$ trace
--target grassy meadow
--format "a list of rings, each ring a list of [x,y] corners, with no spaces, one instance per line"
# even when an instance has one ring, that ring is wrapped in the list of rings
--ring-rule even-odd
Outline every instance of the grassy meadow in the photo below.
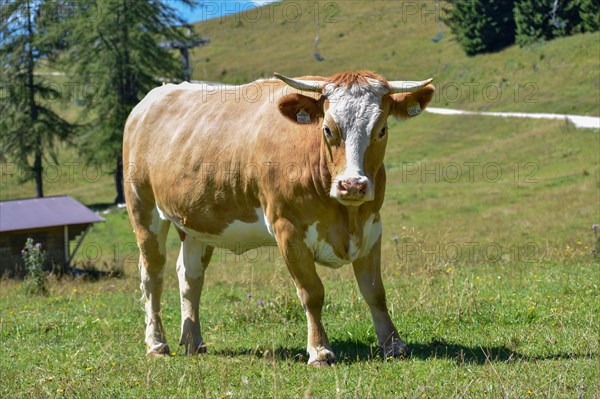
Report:
[[[328,371],[306,367],[304,314],[282,260],[275,248],[264,248],[238,256],[218,249],[209,268],[202,303],[202,323],[209,354],[186,359],[178,346],[179,302],[174,263],[178,252],[178,236],[172,231],[168,241],[169,260],[163,304],[163,318],[174,356],[164,359],[145,358],[143,314],[138,286],[136,245],[124,209],[112,209],[103,215],[108,222],[97,225],[88,236],[77,258],[79,264],[108,269],[122,266],[125,276],[93,282],[76,279],[51,280],[49,297],[25,296],[21,281],[0,281],[0,397],[86,397],[327,398],[570,397],[595,398],[600,391],[598,366],[600,262],[589,251],[595,246],[590,224],[598,221],[599,183],[598,132],[576,129],[566,123],[472,117],[447,117],[426,114],[416,120],[392,125],[387,157],[389,179],[386,201],[383,208],[384,232],[383,272],[393,319],[412,352],[407,360],[383,361],[378,357],[373,324],[348,266],[338,270],[319,268],[326,287],[324,321],[339,363]],[[110,201],[100,196],[91,198],[92,203]],[[456,164],[464,165],[458,177]]]
[[[370,398],[600,398],[600,259],[591,252],[600,246],[590,226],[600,223],[600,136],[598,130],[576,129],[569,122],[471,116],[424,115],[407,122],[391,121],[386,160],[388,184],[382,215],[384,225],[382,267],[392,318],[412,353],[404,360],[380,359],[372,322],[349,266],[336,270],[318,267],[325,286],[324,324],[339,362],[329,369],[314,369],[306,365],[306,321],[292,282],[276,248],[262,248],[239,256],[217,249],[208,270],[201,304],[201,317],[208,355],[186,358],[178,345],[180,320],[178,289],[175,266],[180,238],[171,230],[167,244],[168,258],[163,299],[163,319],[173,356],[165,358],[145,358],[144,319],[137,267],[137,249],[125,209],[107,207],[114,197],[111,167],[86,164],[73,148],[61,148],[58,167],[48,170],[45,182],[46,195],[68,194],[99,211],[106,221],[90,230],[76,258],[77,266],[124,270],[123,277],[94,280],[50,277],[49,296],[27,296],[20,281],[0,279],[0,398]],[[321,51],[328,60],[318,63],[310,59],[315,20],[306,13],[296,24],[278,14],[287,2],[274,9],[272,18],[250,21],[251,14],[200,23],[198,32],[213,39],[210,46],[194,50],[195,78],[240,83],[277,71],[288,75],[328,74],[345,69],[372,69],[395,79],[419,79],[433,75],[442,89],[452,82],[537,84],[536,102],[529,103],[522,97],[488,102],[480,100],[448,101],[449,92],[436,98],[434,105],[466,109],[599,114],[598,34],[569,37],[523,49],[513,46],[501,52],[469,58],[462,54],[446,26],[443,42],[431,43],[438,29],[437,22],[401,13],[400,2],[342,2],[321,4]],[[33,183],[18,184],[22,172],[12,164],[2,164],[0,200],[33,196]]]

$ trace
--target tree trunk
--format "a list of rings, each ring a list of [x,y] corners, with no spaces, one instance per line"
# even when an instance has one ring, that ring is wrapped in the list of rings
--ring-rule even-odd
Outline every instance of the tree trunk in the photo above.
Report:
[[[117,159],[117,164],[115,172],[115,184],[117,195],[115,199],[115,204],[121,204],[125,203],[125,199],[123,185],[123,169],[122,156],[120,153]]]
[[[32,21],[33,16],[30,2],[27,0],[27,31],[28,35],[27,62],[27,74],[28,96],[30,118],[31,122],[32,130],[38,118],[38,111],[37,104],[35,100],[34,70],[33,41],[34,34],[33,30]],[[42,160],[42,146],[40,132],[36,132],[34,154],[34,164],[33,169],[36,186],[36,194],[39,198],[43,197]]]
[[[128,0],[122,0],[123,21],[120,25],[121,29],[123,52],[123,58],[119,64],[120,69],[119,76],[119,84],[117,88],[118,92],[119,106],[121,110],[128,109],[123,116],[123,125],[125,122],[128,114],[135,103],[135,98],[132,102],[131,89],[132,85],[129,48],[129,42],[128,25],[129,17]],[[116,205],[125,203],[125,199],[123,185],[123,175],[122,150],[120,150],[117,157],[117,161],[115,173],[115,186],[117,194],[115,201]]]
[[[44,197],[43,188],[43,175],[42,158],[42,154],[40,150],[36,148],[34,159],[34,164],[33,168],[36,187],[36,194],[38,198]]]

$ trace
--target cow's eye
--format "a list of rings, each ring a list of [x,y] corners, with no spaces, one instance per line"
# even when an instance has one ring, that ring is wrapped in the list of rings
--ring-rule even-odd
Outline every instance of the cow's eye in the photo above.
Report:
[[[330,129],[329,127],[325,126],[323,129],[324,133],[328,140],[333,138],[333,134]]]
[[[379,134],[378,139],[383,139],[385,136],[387,132],[387,125],[385,128],[384,126]]]

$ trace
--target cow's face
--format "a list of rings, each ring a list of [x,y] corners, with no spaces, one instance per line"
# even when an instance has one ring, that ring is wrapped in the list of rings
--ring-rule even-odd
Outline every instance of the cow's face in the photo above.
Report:
[[[332,182],[329,195],[345,205],[357,205],[374,199],[374,188],[373,183],[376,174],[383,162],[387,140],[387,114],[382,108],[382,98],[389,90],[383,83],[377,80],[366,78],[363,83],[358,82],[350,86],[334,83],[329,83],[324,87],[323,94],[326,99],[324,103],[323,135],[329,150],[330,148],[329,168],[332,178]]]
[[[306,86],[293,85],[299,82],[310,87],[317,87],[324,97],[320,101],[312,100],[322,108],[318,110],[323,117],[322,129],[324,143],[326,147],[329,171],[332,177],[330,195],[344,205],[358,206],[375,198],[374,180],[377,173],[383,164],[388,135],[387,119],[389,115],[401,117],[415,116],[427,105],[433,94],[433,86],[429,85],[430,80],[422,82],[406,82],[401,88],[395,87],[399,82],[387,82],[379,76],[368,73],[344,73],[322,80],[292,80],[293,84],[284,77],[279,77],[293,87],[306,90]],[[402,94],[393,94],[397,91],[405,92]]]

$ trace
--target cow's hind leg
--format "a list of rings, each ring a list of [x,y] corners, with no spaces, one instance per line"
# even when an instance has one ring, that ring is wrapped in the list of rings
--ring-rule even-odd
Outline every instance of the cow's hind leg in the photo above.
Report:
[[[213,247],[194,239],[188,235],[184,237],[177,263],[177,272],[179,280],[180,295],[181,301],[181,315],[182,319],[180,345],[185,346],[186,354],[206,353],[206,347],[201,335],[199,315],[199,303],[204,280],[204,273],[209,263],[213,251]]]
[[[139,264],[141,279],[140,287],[142,292],[146,316],[146,322],[145,341],[149,355],[166,355],[170,354],[160,314],[160,301],[163,287],[164,269],[166,261],[166,248],[165,244],[170,222],[161,219],[155,206],[146,216],[141,213],[148,208],[139,207],[133,217],[134,226],[140,252],[140,259]]]

